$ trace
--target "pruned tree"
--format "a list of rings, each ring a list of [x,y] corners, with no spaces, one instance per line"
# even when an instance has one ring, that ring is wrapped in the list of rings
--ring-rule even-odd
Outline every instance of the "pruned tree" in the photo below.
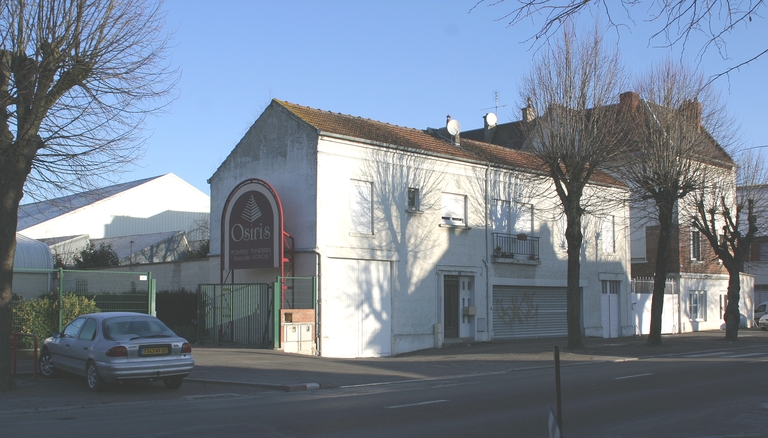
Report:
[[[673,232],[679,223],[679,202],[690,194],[705,188],[710,177],[734,166],[732,160],[711,134],[717,132],[726,143],[729,130],[717,95],[705,85],[704,76],[668,59],[651,67],[648,72],[638,79],[636,87],[637,93],[625,93],[622,97],[620,116],[626,132],[629,148],[621,169],[624,178],[633,188],[633,201],[636,223],[642,223],[641,216],[652,219],[658,226],[658,239],[656,247],[650,330],[648,341],[649,345],[661,345],[662,316],[665,285],[669,269]]]
[[[612,106],[626,82],[617,51],[605,49],[598,29],[581,39],[577,38],[572,28],[566,27],[562,39],[547,47],[534,61],[520,88],[521,98],[527,103],[528,121],[524,124],[528,139],[525,147],[543,162],[546,178],[552,182],[567,221],[566,234],[568,260],[567,277],[567,308],[568,348],[575,349],[584,348],[581,333],[580,296],[579,283],[583,237],[582,218],[589,210],[604,206],[605,200],[585,196],[585,188],[597,171],[605,169],[620,156],[623,145]]]
[[[723,172],[717,177],[711,178],[706,189],[695,193],[687,210],[689,218],[693,225],[710,244],[716,255],[728,272],[729,277],[725,315],[726,331],[725,338],[732,341],[737,339],[741,316],[739,310],[741,283],[741,273],[745,271],[745,263],[749,260],[751,247],[761,231],[758,226],[758,219],[764,219],[768,209],[768,190],[765,185],[768,177],[761,156],[745,152],[737,161],[739,165],[735,177],[732,172]]]
[[[18,206],[23,196],[38,198],[50,193],[90,188],[103,181],[108,181],[141,155],[142,149],[138,138],[144,117],[162,108],[174,86],[178,75],[168,66],[166,57],[169,35],[163,30],[164,18],[160,0],[5,0],[0,3],[0,169],[0,391],[11,387],[10,370],[11,366],[10,337],[12,319],[11,292]]]
[[[75,268],[81,269],[107,267],[115,267],[120,265],[119,258],[113,249],[111,245],[100,244],[97,248],[93,243],[89,243],[85,248],[81,250],[79,254],[74,256],[73,260]]]
[[[529,22],[538,23],[537,28],[529,38],[530,41],[540,41],[548,39],[557,33],[563,24],[583,13],[604,17],[612,28],[618,29],[635,27],[637,21],[651,22],[655,27],[648,44],[666,48],[680,45],[684,53],[692,42],[700,38],[704,41],[697,48],[697,59],[701,60],[705,53],[713,49],[725,60],[731,60],[727,46],[729,34],[738,29],[763,25],[752,21],[764,19],[761,13],[765,6],[764,0],[658,0],[648,2],[633,0],[514,0],[509,10],[501,13],[500,21],[506,21],[510,27]],[[756,47],[745,57],[734,61],[727,69],[712,76],[711,81],[743,66],[768,53],[768,47],[764,44]],[[484,3],[490,6],[505,5],[505,0],[479,0],[473,9]]]

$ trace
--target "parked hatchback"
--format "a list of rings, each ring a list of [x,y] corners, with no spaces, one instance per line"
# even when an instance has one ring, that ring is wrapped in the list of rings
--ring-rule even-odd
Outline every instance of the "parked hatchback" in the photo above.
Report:
[[[65,327],[62,333],[58,333],[44,341],[39,360],[39,370],[44,377],[52,377],[61,370],[86,377],[88,388],[94,391],[103,390],[105,383],[131,380],[162,380],[168,389],[178,389],[187,375],[191,372],[194,366],[190,345],[185,339],[178,336],[161,321],[150,315],[128,312],[106,312],[81,315]]]
[[[754,319],[755,323],[759,325],[758,323],[760,318],[767,313],[768,313],[768,302],[762,302],[755,307],[754,314]]]

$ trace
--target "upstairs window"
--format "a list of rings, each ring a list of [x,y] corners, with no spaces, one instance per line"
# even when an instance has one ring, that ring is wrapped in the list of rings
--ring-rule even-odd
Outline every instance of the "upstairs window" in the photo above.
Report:
[[[466,196],[457,194],[443,193],[442,196],[442,220],[444,224],[458,226],[467,226],[466,213]]]
[[[372,189],[372,183],[370,182],[355,180],[351,180],[349,198],[351,232],[363,234],[373,234],[373,220]]]
[[[602,220],[601,228],[601,232],[602,248],[604,253],[608,253],[612,254],[616,252],[615,241],[615,216],[608,216]]]
[[[492,207],[492,211],[493,231],[498,233],[531,235],[533,230],[533,205],[503,200],[494,200]]]
[[[407,209],[410,211],[420,211],[420,193],[418,188],[408,188],[407,197],[407,202],[408,204]]]
[[[692,231],[691,234],[691,248],[690,246],[691,254],[690,259],[693,261],[701,261],[701,236],[699,231]]]

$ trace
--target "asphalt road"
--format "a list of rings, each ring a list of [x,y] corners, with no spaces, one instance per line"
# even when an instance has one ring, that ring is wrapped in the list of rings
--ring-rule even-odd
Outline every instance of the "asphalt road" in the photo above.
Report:
[[[186,382],[180,391],[166,391],[161,384],[123,385],[105,394],[88,394],[84,383],[74,378],[58,379],[38,386],[60,385],[59,390],[73,389],[73,399],[87,400],[83,403],[51,404],[39,399],[40,407],[11,406],[1,398],[0,426],[3,436],[34,436],[43,432],[57,436],[115,436],[148,437],[231,436],[286,437],[434,436],[547,437],[547,406],[555,404],[554,369],[546,366],[416,378],[396,381],[373,381],[314,391],[280,392],[244,385],[223,385]],[[690,352],[637,359],[574,362],[561,370],[564,422],[565,437],[749,437],[768,436],[768,394],[764,377],[768,368],[768,346],[760,344],[737,348]]]

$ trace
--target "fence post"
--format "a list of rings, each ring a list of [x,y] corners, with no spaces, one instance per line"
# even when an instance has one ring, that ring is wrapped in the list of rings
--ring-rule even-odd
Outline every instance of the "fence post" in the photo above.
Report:
[[[282,282],[280,277],[278,277],[278,281],[274,283],[273,292],[274,296],[273,301],[274,335],[274,345],[276,349],[281,347],[280,338],[280,322],[281,316],[280,311],[282,303],[282,290],[281,286]]]
[[[148,272],[148,286],[149,290],[148,297],[149,302],[148,305],[149,309],[149,314],[156,317],[156,279],[153,279],[151,272]]]
[[[59,297],[59,305],[58,326],[58,330],[60,333],[63,329],[62,325],[63,299],[64,276],[64,272],[63,268],[59,268],[59,288],[58,293]]]

